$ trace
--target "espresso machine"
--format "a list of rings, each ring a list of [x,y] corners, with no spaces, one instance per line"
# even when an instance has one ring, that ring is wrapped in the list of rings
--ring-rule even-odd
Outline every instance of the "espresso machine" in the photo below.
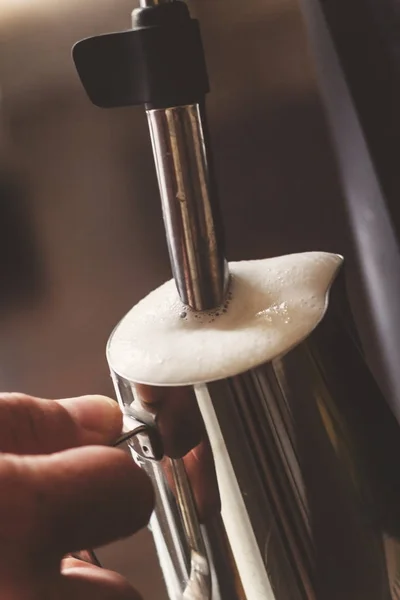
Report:
[[[348,192],[348,217],[359,262],[360,280],[376,326],[375,352],[384,347],[380,371],[370,369],[347,297],[353,293],[345,282],[346,264],[326,288],[326,311],[320,323],[300,343],[268,361],[227,377],[175,386],[135,380],[115,353],[116,337],[123,335],[129,353],[129,327],[125,316],[108,341],[107,356],[115,389],[124,418],[125,436],[134,460],[151,476],[156,492],[156,506],[150,525],[170,600],[394,600],[400,597],[400,470],[396,462],[400,449],[399,409],[400,387],[395,365],[399,357],[399,261],[396,238],[375,172],[351,98],[340,74],[340,66],[319,5],[304,0],[303,9],[311,41],[319,50],[317,65],[341,175]],[[143,0],[133,12],[131,30],[88,38],[75,45],[73,55],[79,76],[92,103],[104,109],[144,105],[151,139],[172,273],[182,305],[200,314],[224,306],[229,290],[229,267],[225,255],[223,225],[204,100],[210,88],[199,25],[181,0]]]

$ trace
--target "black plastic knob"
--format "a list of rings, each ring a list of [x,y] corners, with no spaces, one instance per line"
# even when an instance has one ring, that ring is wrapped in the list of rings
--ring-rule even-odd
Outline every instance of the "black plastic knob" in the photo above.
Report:
[[[155,7],[141,8],[134,11],[133,16],[134,29],[123,32],[114,33],[88,38],[77,43],[73,49],[73,59],[83,85],[91,101],[99,107],[108,108],[146,104],[146,108],[162,108],[200,102],[209,90],[209,85],[199,25],[197,20],[191,18],[186,6],[183,2],[177,1]]]

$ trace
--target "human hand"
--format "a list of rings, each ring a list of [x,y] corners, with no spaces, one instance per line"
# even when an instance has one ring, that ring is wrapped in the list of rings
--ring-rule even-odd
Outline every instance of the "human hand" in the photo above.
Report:
[[[65,556],[69,553],[92,547],[96,547],[130,535],[146,525],[153,507],[153,490],[147,477],[124,452],[106,446],[114,441],[121,432],[122,418],[117,403],[100,395],[55,401],[37,399],[20,394],[0,394],[0,458],[0,597],[4,600],[139,600],[139,595],[120,575]]]

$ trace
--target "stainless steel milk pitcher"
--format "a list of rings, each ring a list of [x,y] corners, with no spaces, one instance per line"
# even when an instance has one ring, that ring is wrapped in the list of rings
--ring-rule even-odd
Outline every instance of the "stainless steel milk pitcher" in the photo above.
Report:
[[[362,355],[344,292],[343,275],[339,275],[331,290],[331,301],[323,319],[310,336],[286,354],[250,371],[220,381],[182,388],[145,386],[125,379],[116,364],[110,363],[115,389],[128,426],[130,417],[146,423],[148,430],[133,438],[130,447],[134,459],[152,478],[157,493],[157,507],[150,522],[170,599],[322,600],[397,599],[400,581],[396,570],[400,555],[397,539],[400,527],[400,491],[397,458],[400,454],[400,441],[398,427]]]

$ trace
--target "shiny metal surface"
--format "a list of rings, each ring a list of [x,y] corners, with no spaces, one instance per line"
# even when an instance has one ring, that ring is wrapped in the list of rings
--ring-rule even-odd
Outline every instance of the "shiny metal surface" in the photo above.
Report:
[[[140,6],[143,7],[147,7],[156,6],[162,4],[166,4],[164,3],[175,1],[173,0],[140,0]]]
[[[367,143],[350,94],[342,75],[339,59],[335,51],[322,10],[317,0],[303,0],[302,6],[308,28],[310,43],[314,49],[316,65],[336,152],[338,166],[346,192],[349,220],[360,267],[362,282],[374,331],[374,344],[377,351],[386,398],[400,423],[400,340],[397,327],[392,324],[400,322],[400,250],[395,221],[391,220],[389,199],[384,194],[384,189],[393,184],[393,178],[378,179]],[[386,159],[382,157],[387,164],[393,148],[385,147]]]
[[[91,550],[82,550],[79,552],[74,552],[71,554],[72,558],[75,558],[79,560],[83,560],[83,562],[87,562],[90,565],[94,565],[97,567],[101,567],[101,564],[95,553]]]
[[[223,303],[228,280],[228,269],[224,254],[222,225],[218,211],[216,186],[208,149],[206,143],[203,119],[199,105],[183,106],[147,111],[149,125],[161,197],[165,229],[173,274],[182,302],[196,310],[204,310],[218,307]]]
[[[235,582],[235,567],[231,560],[231,554],[219,513],[212,514],[212,519],[208,522],[199,518],[198,506],[196,502],[196,494],[186,470],[183,458],[171,458],[171,445],[174,441],[168,432],[169,426],[164,426],[157,409],[160,393],[149,386],[135,385],[119,376],[112,369],[112,374],[117,396],[127,424],[137,417],[146,421],[149,429],[156,428],[167,453],[161,461],[148,460],[138,436],[128,442],[134,459],[140,467],[146,470],[153,482],[156,495],[156,508],[152,516],[150,524],[170,600],[242,600],[240,582]],[[188,389],[182,388],[170,398],[172,404],[177,400],[186,404]],[[195,396],[191,393],[188,407],[194,408]],[[148,451],[154,454],[151,444]],[[205,495],[209,494],[209,490],[204,490]],[[170,407],[168,402],[166,408],[168,412]]]
[[[184,598],[190,576],[188,549],[192,549],[202,526],[204,543],[208,536],[212,538],[216,522],[224,544],[221,564],[210,546],[203,556],[216,574],[216,581],[234,583],[234,589],[227,591],[214,586],[200,589],[193,599],[298,600],[396,600],[399,577],[396,566],[399,555],[400,517],[399,428],[362,354],[345,294],[342,276],[334,284],[329,307],[323,320],[307,339],[284,356],[236,377],[195,386],[198,413],[189,388],[154,388],[129,382],[114,374],[122,408],[126,415],[148,410],[171,456],[176,456],[180,438],[188,440],[181,459],[167,458],[160,465],[137,456],[133,445],[133,455],[151,475],[158,489],[158,504],[152,527],[161,562],[167,580],[179,582],[169,593],[171,599]],[[200,443],[211,449],[212,461],[199,451],[198,430],[203,431]],[[189,458],[193,450],[196,454],[195,469]],[[178,565],[178,559],[187,565],[185,573]],[[112,370],[118,370],[118,365],[110,365]],[[209,506],[205,520],[204,506]],[[166,565],[165,548],[169,557]]]
[[[86,550],[77,552],[71,554],[72,557],[83,561],[96,566],[101,567],[101,565],[95,553],[91,550]]]

